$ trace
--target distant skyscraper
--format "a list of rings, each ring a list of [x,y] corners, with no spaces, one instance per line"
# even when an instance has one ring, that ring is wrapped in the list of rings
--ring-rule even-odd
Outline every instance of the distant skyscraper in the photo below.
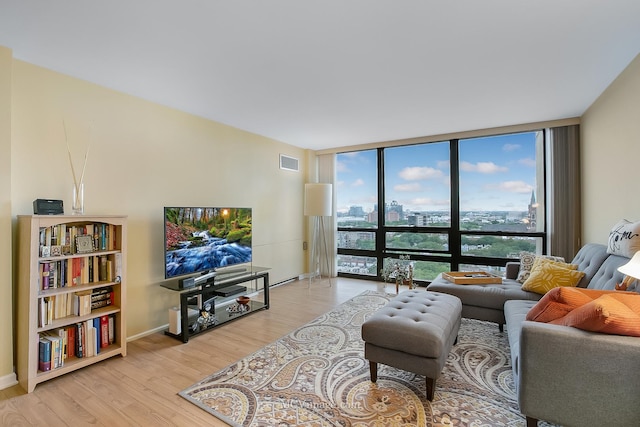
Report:
[[[399,205],[397,201],[393,200],[390,205],[385,205],[385,217],[387,221],[391,221],[394,222],[404,220],[403,205]]]
[[[528,206],[528,229],[532,230],[536,229],[537,219],[537,212],[538,204],[536,201],[535,193],[532,189],[530,204]]]
[[[349,212],[348,215],[354,217],[364,217],[365,215],[365,213],[362,207],[360,206],[352,206],[349,208]]]

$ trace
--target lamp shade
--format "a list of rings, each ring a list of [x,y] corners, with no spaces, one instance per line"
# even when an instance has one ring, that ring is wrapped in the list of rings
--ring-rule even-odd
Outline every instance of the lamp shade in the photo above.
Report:
[[[630,276],[636,279],[640,279],[640,250],[633,255],[633,256],[629,262],[619,267],[618,266],[618,271],[628,276]]]
[[[307,183],[305,186],[305,194],[304,215],[309,216],[332,216],[332,184],[322,183]]]

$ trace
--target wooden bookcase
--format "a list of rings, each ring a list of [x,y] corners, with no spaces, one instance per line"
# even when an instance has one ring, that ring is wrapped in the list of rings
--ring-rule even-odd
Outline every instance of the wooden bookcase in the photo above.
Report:
[[[17,301],[17,371],[19,384],[29,393],[40,383],[117,355],[126,356],[126,216],[19,215],[18,220],[18,278]],[[64,336],[71,333],[74,344],[70,351],[71,342],[67,342],[62,354],[71,355],[62,360],[57,368],[52,361],[49,370],[41,370],[40,357],[41,339],[48,335]],[[78,357],[77,339],[78,329],[83,330],[90,339],[94,319],[99,319],[100,336],[104,328],[106,340],[101,346],[83,348],[82,357]],[[93,301],[93,306],[87,306],[86,300]],[[85,305],[83,311],[79,306],[84,301]],[[101,292],[109,297],[98,296]],[[45,342],[43,349],[49,347]]]

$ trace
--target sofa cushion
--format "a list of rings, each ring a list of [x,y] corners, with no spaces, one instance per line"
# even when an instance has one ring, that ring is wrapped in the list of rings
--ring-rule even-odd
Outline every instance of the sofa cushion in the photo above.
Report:
[[[604,261],[592,278],[588,285],[589,290],[590,289],[615,290],[615,285],[622,282],[625,276],[616,269],[630,261],[625,257],[613,255],[609,255]]]
[[[577,270],[584,272],[585,276],[579,282],[578,287],[582,287],[585,288],[592,283],[592,280],[606,259],[611,256],[607,252],[607,247],[604,245],[596,243],[587,243],[578,252],[571,263],[578,266]]]
[[[537,255],[533,253],[524,251],[520,253],[520,268],[516,280],[521,283],[524,283],[528,278],[535,262],[536,258],[542,258],[554,261],[563,262],[565,258],[561,257],[542,255]]]
[[[534,264],[529,277],[522,286],[523,290],[534,292],[544,295],[550,290],[557,287],[573,287],[577,285],[584,275],[584,273],[576,270],[577,265],[573,264],[568,264],[556,262],[544,259],[537,259]]]
[[[482,307],[502,311],[505,302],[513,299],[538,301],[542,296],[532,292],[525,291],[521,289],[522,285],[517,281],[510,279],[503,279],[502,284],[468,285],[455,284],[443,278],[440,274],[428,286],[426,290],[445,293],[456,296],[461,299],[462,303],[466,306],[471,306]]]
[[[640,337],[640,294],[625,292],[609,292],[573,310],[569,313],[561,318],[555,320],[549,323],[574,327],[579,329],[596,332],[620,335],[624,335]]]
[[[622,256],[630,258],[640,249],[640,222],[633,223],[625,219],[623,219],[616,224],[611,230],[609,234],[607,252],[610,254]]]
[[[513,300],[506,302],[504,306],[504,312],[506,320],[506,325],[510,349],[512,365],[512,369],[514,376],[514,382],[518,387],[519,359],[521,330],[527,314],[537,302],[535,301]]]

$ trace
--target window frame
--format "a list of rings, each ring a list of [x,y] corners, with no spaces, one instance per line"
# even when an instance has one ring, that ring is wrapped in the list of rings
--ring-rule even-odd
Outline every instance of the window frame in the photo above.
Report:
[[[409,226],[385,226],[385,190],[384,147],[377,147],[377,187],[378,223],[376,228],[352,227],[337,227],[337,231],[358,232],[367,232],[375,234],[375,251],[357,249],[337,248],[338,255],[360,256],[377,259],[377,266],[382,266],[385,258],[393,258],[398,259],[400,255],[410,255],[411,260],[420,261],[449,263],[452,271],[457,271],[460,265],[470,264],[494,267],[504,267],[506,263],[518,259],[506,257],[487,257],[462,254],[462,235],[509,237],[533,237],[541,240],[541,251],[544,252],[547,246],[548,234],[548,214],[546,209],[542,212],[544,223],[541,231],[530,231],[526,232],[506,231],[460,230],[460,183],[459,146],[460,138],[453,138],[448,140],[418,143],[424,144],[448,142],[450,151],[450,225],[434,227],[413,225]],[[448,251],[432,251],[428,254],[423,254],[424,250],[414,249],[386,248],[386,236],[388,232],[403,232],[437,234],[448,234]],[[512,133],[542,132],[542,159],[535,159],[543,164],[541,169],[543,188],[537,190],[538,195],[546,201],[548,194],[546,175],[547,160],[546,143],[546,131],[539,129]],[[344,272],[337,272],[338,276],[352,278],[365,278],[371,280],[383,280],[378,267],[376,277]],[[429,284],[429,280],[416,279],[417,284],[422,285]],[[489,135],[487,136],[499,136],[503,134]],[[418,145],[414,143],[407,145]]]

